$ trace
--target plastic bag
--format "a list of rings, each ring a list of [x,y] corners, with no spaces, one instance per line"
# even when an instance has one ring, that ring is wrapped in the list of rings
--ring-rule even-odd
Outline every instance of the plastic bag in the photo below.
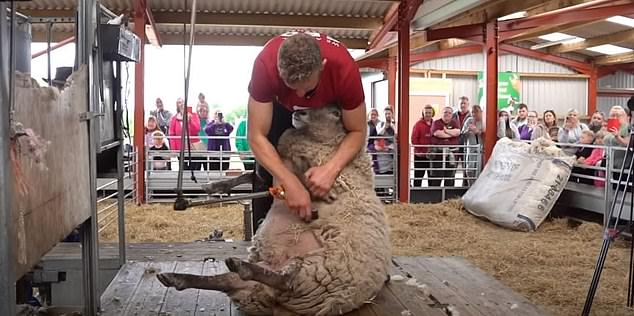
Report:
[[[512,141],[507,138],[502,138],[497,143],[489,161],[478,178],[468,191],[462,197],[465,208],[475,216],[483,217],[498,225],[520,231],[535,231],[551,210],[564,188],[570,176],[575,160],[575,156],[569,156],[547,139],[541,138],[536,140],[531,144]]]

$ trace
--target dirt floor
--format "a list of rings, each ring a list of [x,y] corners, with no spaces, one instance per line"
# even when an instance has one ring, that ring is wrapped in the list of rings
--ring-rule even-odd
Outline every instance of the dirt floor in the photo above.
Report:
[[[554,315],[577,315],[581,313],[602,240],[601,225],[585,223],[578,226],[572,225],[565,219],[554,219],[545,221],[535,234],[510,231],[479,219],[465,212],[457,200],[440,204],[396,204],[385,207],[390,220],[394,255],[451,256],[462,256],[533,302],[542,306]],[[181,212],[172,211],[171,205],[152,204],[141,207],[128,206],[126,217],[126,231],[129,242],[160,242],[191,241],[205,238],[215,229],[223,230],[225,238],[242,239],[242,208],[239,204],[213,208],[196,208]],[[628,276],[629,244],[619,239],[611,248],[593,306],[593,315],[634,315],[634,310],[625,309]],[[113,224],[102,232],[102,241],[116,241],[116,230]]]

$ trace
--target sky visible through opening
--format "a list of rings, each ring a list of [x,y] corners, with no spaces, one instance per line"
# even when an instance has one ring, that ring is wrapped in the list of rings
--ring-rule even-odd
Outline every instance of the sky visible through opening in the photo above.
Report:
[[[211,110],[218,108],[228,112],[238,108],[246,107],[248,96],[247,89],[251,74],[253,62],[263,47],[245,46],[208,46],[202,45],[194,47],[192,54],[192,63],[188,105],[195,106],[197,102],[197,97],[200,92],[204,93]],[[182,45],[164,45],[161,49],[150,45],[145,45],[145,93],[144,97],[146,115],[155,108],[155,98],[160,97],[168,110],[175,112],[176,98],[184,96],[184,54]],[[62,66],[72,66],[74,62],[75,45],[72,43],[51,52],[52,77],[55,77],[55,68]],[[45,54],[32,60],[32,77],[38,80],[41,85],[46,85],[42,78],[47,77],[47,58]],[[128,86],[123,86],[124,97],[127,91],[127,102],[130,113],[134,112],[134,63],[127,63],[127,72],[129,76]],[[32,53],[47,49],[45,43],[33,43],[31,47]],[[351,50],[351,54],[355,57],[363,53],[363,50]],[[123,63],[123,77],[126,78],[126,63]]]

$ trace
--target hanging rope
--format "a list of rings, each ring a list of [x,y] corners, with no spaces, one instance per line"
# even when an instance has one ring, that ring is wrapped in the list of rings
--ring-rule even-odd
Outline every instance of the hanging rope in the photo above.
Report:
[[[188,164],[191,165],[191,146],[190,137],[188,129],[188,115],[187,110],[191,64],[192,50],[194,43],[195,26],[196,20],[196,0],[192,0],[192,5],[190,25],[189,53],[186,59],[185,56],[186,25],[184,22],[184,62],[186,62],[184,74],[185,91],[184,104],[184,109],[182,110],[183,124],[181,135],[181,146],[179,156],[179,167],[176,194],[177,192],[177,200],[182,199],[183,194],[182,190],[183,184],[184,159],[185,141],[188,149]],[[193,168],[191,171],[191,179],[197,183]],[[185,0],[185,7],[187,7],[187,0]]]

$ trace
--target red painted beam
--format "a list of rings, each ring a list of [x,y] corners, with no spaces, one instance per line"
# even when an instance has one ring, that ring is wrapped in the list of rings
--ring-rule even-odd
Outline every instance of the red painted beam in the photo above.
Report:
[[[398,17],[398,11],[390,11],[388,15],[384,21],[384,23],[372,40],[369,45],[368,50],[374,49],[394,27],[396,25]]]
[[[597,100],[598,78],[598,72],[596,68],[593,68],[590,72],[588,80],[588,88],[587,115],[590,116],[596,111],[597,107]]]
[[[499,49],[504,51],[518,55],[534,58],[555,63],[563,65],[571,68],[578,72],[589,75],[592,68],[591,64],[563,57],[553,55],[539,51],[519,47],[508,44],[500,44]]]
[[[497,120],[498,113],[497,109],[498,97],[498,67],[499,49],[498,26],[497,21],[495,20],[486,24],[485,44],[486,66],[486,83],[485,87],[486,91],[485,122],[484,158],[484,164],[488,161],[492,154],[497,138]]]
[[[152,30],[152,36],[148,36],[152,45],[154,45],[158,47],[162,47],[162,42],[158,28],[153,16],[150,8],[146,6],[145,13],[146,21],[150,26]]]
[[[598,68],[598,78],[600,78],[605,76],[610,75],[620,70],[621,71],[634,71],[634,63],[628,63],[626,64],[618,64],[612,65],[602,66]]]
[[[70,43],[74,43],[75,41],[75,36],[71,36],[71,37],[65,39],[59,42],[54,45],[52,45],[50,50],[52,51],[56,49],[60,48]],[[42,55],[44,55],[48,52],[48,48],[43,50],[32,54],[32,59],[33,59]]]
[[[134,30],[137,36],[139,36],[141,44],[139,62],[135,64],[135,97],[134,120],[134,145],[137,150],[136,183],[136,188],[137,204],[145,204],[145,158],[144,103],[144,48],[146,41],[145,29],[146,21],[146,15],[145,13],[147,6],[146,0],[134,0],[135,12],[134,16],[135,26]]]
[[[410,70],[410,26],[411,20],[421,2],[420,0],[402,0],[399,5],[398,14],[398,71],[399,79],[398,83],[399,87],[398,94],[398,118],[397,122],[398,126],[398,132],[397,137],[399,161],[398,173],[399,201],[405,203],[409,203],[409,190],[410,186],[409,181],[410,144],[409,133],[409,92]]]
[[[396,105],[396,86],[397,64],[397,57],[390,57],[388,61],[387,75],[388,85],[388,102],[390,106],[395,107]]]
[[[472,45],[441,50],[432,51],[412,54],[410,60],[411,65],[427,60],[436,59],[446,57],[458,56],[477,53],[482,53],[482,45]]]
[[[575,22],[582,22],[600,20],[616,15],[630,14],[634,13],[634,4],[625,4],[621,5],[617,5],[579,9],[570,10],[552,14],[544,14],[518,19],[500,22],[499,25],[499,31],[502,33],[511,31],[526,30],[547,25],[557,25]],[[503,41],[506,36],[502,36]]]
[[[482,42],[484,33],[485,24],[472,24],[466,25],[444,28],[426,31],[426,37],[427,41],[433,41],[453,38],[457,38]]]

